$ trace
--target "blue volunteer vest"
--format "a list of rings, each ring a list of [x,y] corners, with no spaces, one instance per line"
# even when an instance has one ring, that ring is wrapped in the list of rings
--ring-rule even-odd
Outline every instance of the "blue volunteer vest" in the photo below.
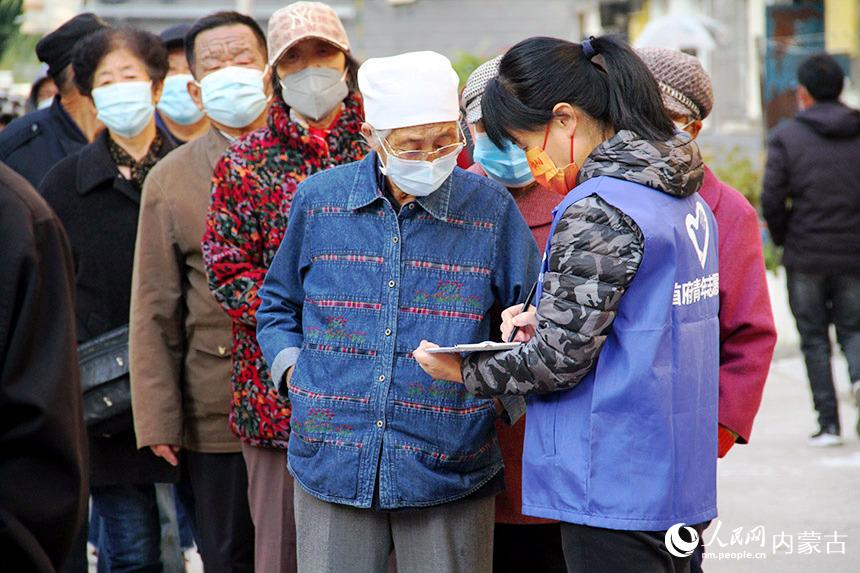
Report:
[[[677,523],[696,524],[716,517],[717,412],[719,351],[717,229],[714,217],[699,195],[680,199],[639,184],[608,177],[596,177],[576,187],[554,211],[553,230],[569,205],[595,194],[632,218],[644,234],[644,255],[636,275],[626,291],[595,367],[581,383],[569,391],[529,397],[523,463],[523,511],[527,515],[598,527],[623,530],[665,530]],[[537,298],[539,302],[550,250],[547,244]]]

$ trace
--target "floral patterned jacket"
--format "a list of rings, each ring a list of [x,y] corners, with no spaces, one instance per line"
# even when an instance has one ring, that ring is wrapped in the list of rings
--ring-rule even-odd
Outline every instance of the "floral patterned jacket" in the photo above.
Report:
[[[210,289],[233,321],[233,364],[232,379],[233,395],[230,414],[231,430],[244,442],[254,446],[286,448],[289,434],[290,406],[288,400],[278,394],[271,382],[269,371],[256,340],[256,313],[259,303],[257,292],[285,234],[290,207],[297,185],[311,174],[333,166],[362,159],[368,150],[359,131],[364,118],[360,95],[352,94],[344,102],[344,109],[326,133],[312,132],[291,119],[288,106],[278,97],[270,108],[267,127],[253,132],[235,143],[227,150],[215,168],[206,230],[202,242]]]

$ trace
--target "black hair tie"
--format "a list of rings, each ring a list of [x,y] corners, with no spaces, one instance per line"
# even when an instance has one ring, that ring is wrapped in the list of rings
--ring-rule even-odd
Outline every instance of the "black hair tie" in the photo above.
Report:
[[[597,53],[597,52],[592,45],[592,41],[595,39],[593,35],[581,42],[581,46],[584,56],[590,61]]]

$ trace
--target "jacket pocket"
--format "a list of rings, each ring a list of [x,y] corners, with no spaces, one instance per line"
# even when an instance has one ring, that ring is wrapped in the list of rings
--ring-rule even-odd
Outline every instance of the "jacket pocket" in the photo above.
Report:
[[[185,377],[187,386],[185,396],[186,411],[194,417],[203,417],[217,415],[228,415],[231,401],[231,333],[222,329],[205,329],[197,328],[191,336],[185,362]]]
[[[437,445],[425,442],[409,443],[402,442],[392,445],[394,465],[393,479],[396,485],[396,492],[401,501],[411,504],[426,505],[430,502],[441,503],[458,498],[478,488],[495,474],[501,466],[501,455],[496,438],[491,433],[484,442],[471,443],[462,449],[445,451]]]
[[[363,447],[363,443],[345,438],[309,436],[294,429],[291,433],[288,450],[288,463],[293,472],[304,487],[317,494],[329,499],[353,500],[358,490],[358,475]]]

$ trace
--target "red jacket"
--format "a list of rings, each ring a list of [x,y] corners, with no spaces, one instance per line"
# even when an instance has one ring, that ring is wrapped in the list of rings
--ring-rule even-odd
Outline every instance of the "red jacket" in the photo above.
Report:
[[[250,446],[287,449],[289,433],[290,406],[288,400],[276,391],[256,338],[256,312],[259,305],[258,291],[284,236],[293,195],[298,184],[312,174],[333,166],[361,159],[367,150],[359,130],[364,119],[361,97],[354,93],[345,100],[345,108],[326,133],[307,129],[290,118],[288,106],[278,97],[270,107],[267,127],[255,131],[234,143],[215,166],[206,231],[202,240],[202,250],[211,292],[233,321],[231,431]]]
[[[501,422],[497,422],[496,427],[503,458],[506,490],[496,497],[496,522],[508,524],[531,524],[552,523],[552,521],[524,516],[522,512],[522,456],[526,422],[524,416],[518,423],[511,427]],[[538,186],[524,194],[514,196],[517,205],[532,233],[541,252],[544,250],[550,233],[552,221],[552,211],[564,197],[542,187]],[[475,163],[467,170],[482,176],[487,176],[479,164]]]
[[[756,211],[739,192],[718,180],[711,170],[706,167],[704,181],[700,193],[715,215],[718,227],[719,244],[720,298],[720,342],[719,424],[739,434],[738,443],[745,443],[749,440],[754,418],[759,408],[777,337],[767,288],[759,222]]]

